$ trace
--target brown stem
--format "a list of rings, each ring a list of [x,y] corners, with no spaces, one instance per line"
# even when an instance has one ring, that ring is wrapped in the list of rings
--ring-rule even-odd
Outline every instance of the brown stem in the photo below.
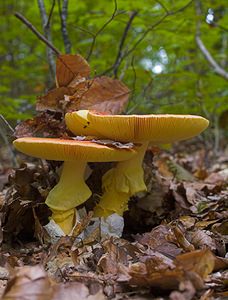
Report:
[[[133,11],[131,14],[129,19],[127,23],[120,41],[119,48],[116,58],[115,63],[114,61],[113,69],[114,77],[117,78],[118,69],[120,65],[122,57],[123,47],[132,23],[134,19],[138,12],[137,11]]]
[[[55,47],[54,47],[52,43],[45,38],[26,18],[22,15],[20,13],[16,12],[14,15],[26,25],[33,33],[53,51],[57,56],[61,54],[59,50]]]
[[[97,36],[102,32],[109,23],[111,23],[111,22],[115,17],[117,10],[117,0],[114,0],[114,8],[113,12],[111,16],[108,20],[94,35],[92,33],[93,39],[93,40],[88,54],[86,59],[87,61],[91,58],[90,57],[92,54],[95,44]]]

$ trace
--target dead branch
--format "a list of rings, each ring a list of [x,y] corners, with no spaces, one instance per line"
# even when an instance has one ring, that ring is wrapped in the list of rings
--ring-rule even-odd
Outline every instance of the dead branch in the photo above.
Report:
[[[183,11],[187,8],[192,4],[193,0],[190,0],[188,3],[179,9],[175,11],[168,11],[163,4],[162,6],[160,0],[159,2],[162,7],[163,7],[166,12],[161,18],[161,19],[156,22],[149,27],[135,43],[132,47],[132,48],[127,51],[126,52],[123,56],[124,59],[126,57],[135,50],[140,43],[144,40],[148,33],[154,29],[156,27],[162,23],[168,16],[172,16],[177,14]]]
[[[57,56],[61,54],[59,50],[42,35],[24,16],[17,12],[14,15],[26,25],[35,35],[51,49]]]
[[[71,54],[71,42],[68,34],[67,27],[67,23],[68,5],[68,0],[63,0],[62,7],[61,9],[61,5],[60,0],[58,0],[58,4],[59,12],[61,23],[61,29],[64,45],[65,49],[65,53],[69,54],[70,52]]]
[[[159,3],[165,11],[166,13],[156,22],[150,26],[149,27],[148,29],[143,32],[141,36],[129,50],[125,51],[119,59],[119,60],[118,64],[120,65],[123,60],[124,59],[136,49],[139,44],[143,41],[150,31],[151,31],[156,27],[160,25],[167,17],[175,15],[183,11],[189,7],[193,2],[195,0],[190,0],[187,4],[175,11],[168,11],[168,10],[164,5],[163,6],[159,0]],[[111,67],[104,71],[101,75],[104,75],[108,73],[114,69],[115,63],[111,66]]]
[[[199,18],[198,19],[196,26],[196,33],[195,37],[196,43],[201,52],[207,61],[213,68],[215,73],[225,79],[228,80],[228,72],[219,65],[212,56],[206,47],[201,39],[201,23],[200,18],[202,15],[202,13],[201,2],[197,0],[195,2],[196,13]]]
[[[93,37],[92,44],[91,44],[89,52],[86,59],[88,62],[92,54],[95,44],[97,36],[102,32],[109,23],[111,23],[111,21],[115,18],[118,6],[117,8],[117,0],[114,0],[114,8],[113,12],[111,16],[104,24],[95,34],[91,34]]]
[[[12,138],[14,131],[10,125],[4,117],[0,113],[0,135],[6,146],[14,168],[18,167],[17,159],[12,147]]]
[[[227,80],[228,80],[228,72],[225,71],[215,60],[207,49],[206,47],[202,41],[199,35],[197,33],[195,40],[196,38],[196,41],[197,45],[204,56],[205,58],[208,62],[213,68],[216,74],[217,74]]]
[[[137,11],[133,11],[132,13],[131,11],[130,17],[124,29],[123,34],[120,41],[119,48],[116,58],[115,63],[114,61],[113,69],[114,77],[117,78],[118,69],[120,65],[122,57],[122,53],[124,45],[126,39],[132,23],[134,19],[138,12]]]
[[[43,31],[44,29],[44,35],[49,42],[52,43],[52,40],[50,26],[50,22],[48,22],[48,19],[45,7],[44,2],[43,0],[37,0],[39,8],[42,21]],[[55,76],[55,61],[53,53],[50,48],[51,47],[47,47],[47,54],[50,70],[53,77]]]
[[[49,27],[50,25],[51,20],[53,13],[55,5],[55,0],[53,0],[52,5],[48,18],[47,25],[46,23],[45,27]]]

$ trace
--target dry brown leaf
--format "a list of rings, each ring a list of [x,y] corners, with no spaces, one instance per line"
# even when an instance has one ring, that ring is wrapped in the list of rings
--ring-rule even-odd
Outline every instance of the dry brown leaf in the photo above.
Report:
[[[212,231],[219,233],[221,235],[227,236],[228,234],[228,221],[226,218],[222,223],[214,224],[212,229],[214,230]]]
[[[47,300],[105,300],[106,298],[102,292],[100,291],[94,295],[90,295],[89,290],[83,283],[73,282],[65,284],[61,283],[57,284],[53,282],[48,278],[47,274],[42,267],[37,265],[33,267],[23,267],[16,271],[15,275],[8,283],[3,295],[3,300],[13,300],[11,299],[20,300],[39,300],[37,299]]]
[[[228,258],[218,257],[220,256],[215,256],[215,264],[214,271],[220,271],[218,270],[228,269]]]
[[[169,226],[164,225],[160,225],[156,227],[151,231],[152,232],[146,233],[140,236],[138,235],[135,237],[138,242],[144,245],[148,245],[151,249],[161,252],[163,254],[167,254],[168,256],[172,256],[174,257],[182,252],[182,249],[180,248],[175,244],[174,243],[175,237]],[[173,236],[173,240],[171,241],[168,240],[168,235],[170,238],[171,234]]]
[[[195,247],[199,249],[199,248],[203,248],[207,247],[214,251],[216,250],[216,245],[215,240],[213,240],[211,236],[204,230],[197,230],[193,232],[191,236],[191,242]]]
[[[89,295],[89,291],[87,287],[83,284],[78,282],[73,282],[75,283],[59,284],[54,286],[54,292],[53,296],[51,296],[50,300],[103,300],[107,299],[104,295],[102,291],[100,291],[94,295]]]
[[[79,54],[75,55],[67,54],[63,54],[65,55],[59,55],[56,62],[56,79],[59,87],[69,85],[71,81],[77,79],[85,77],[88,77],[90,73],[90,67],[87,61],[80,55]]]
[[[18,138],[23,137],[35,136],[42,137],[60,137],[64,135],[66,135],[65,130],[66,130],[65,125],[62,119],[62,114],[60,113],[42,112],[34,117],[33,119],[29,119],[20,123],[16,126],[14,136]]]
[[[215,173],[210,174],[205,180],[207,182],[211,184],[222,185],[226,185],[228,180],[228,168],[225,169]]]
[[[168,269],[157,272],[151,268],[150,270],[150,265],[147,265],[147,261],[145,264],[139,263],[132,264],[129,268],[128,274],[131,276],[129,283],[131,285],[156,287],[163,290],[168,290],[177,289],[180,283],[185,281],[190,280],[196,289],[203,289],[203,283],[201,277],[197,273],[193,272],[187,272],[181,267],[176,268],[173,270]]]
[[[74,89],[67,87],[61,86],[63,87],[56,88],[51,90],[43,96],[38,97],[38,100],[36,104],[36,110],[39,111],[44,111],[48,110],[59,111],[61,112],[64,105],[64,97],[65,95],[69,96],[73,94],[74,93]]]
[[[204,249],[206,250],[198,250],[183,254],[177,256],[174,262],[177,266],[181,266],[182,267],[187,271],[189,271],[197,273],[200,277],[205,278],[213,271],[215,264],[215,260],[214,256],[210,250],[208,249]]]
[[[190,216],[182,216],[179,218],[179,222],[183,225],[185,229],[189,229],[193,227],[195,225],[196,221],[196,219]]]
[[[18,300],[22,299],[27,300],[27,299],[31,300],[35,299],[50,300],[52,293],[52,288],[49,280],[45,272],[42,267],[38,266],[32,267],[23,267],[16,271],[15,275],[8,283],[2,299],[5,300],[11,300],[13,299]]]
[[[103,112],[111,114],[117,114],[122,113],[126,104],[128,100],[129,94],[129,90],[121,81],[107,77],[103,76],[104,77],[98,77],[93,79],[75,83],[73,87],[62,87],[54,89],[50,91],[45,95],[38,98],[36,109],[39,111],[44,111],[49,110],[67,112],[65,111],[70,111],[82,109],[86,109],[95,110],[99,112]]]
[[[196,292],[196,291],[191,281],[187,280],[182,282],[179,285],[179,291],[174,291],[169,295],[169,299],[172,300],[192,300]]]
[[[180,246],[180,247],[186,251],[191,251],[195,250],[194,246],[190,243],[184,235],[184,234],[181,229],[177,226],[175,226],[171,229],[173,229],[173,232],[175,236],[176,240]]]
[[[82,84],[89,86],[84,93],[80,95],[81,100],[78,109],[87,109],[94,110],[100,112],[105,112],[111,114],[119,114],[123,112],[124,108],[127,103],[129,96],[130,91],[121,81],[104,76],[98,77],[93,79],[88,82]],[[78,97],[79,90],[73,96]],[[72,109],[71,105],[69,105],[69,109]]]
[[[105,254],[101,256],[101,257],[98,262],[98,267],[105,273],[115,275],[117,274],[119,266],[118,265],[119,263],[124,264],[126,264],[128,260],[127,259],[126,247],[128,244],[127,242],[126,245],[121,243],[121,240],[117,241],[117,240],[111,238],[110,240],[105,240],[102,245],[105,251]]]

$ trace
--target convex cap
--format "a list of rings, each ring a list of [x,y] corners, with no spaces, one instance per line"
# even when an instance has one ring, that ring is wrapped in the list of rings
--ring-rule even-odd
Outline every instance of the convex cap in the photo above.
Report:
[[[45,138],[25,137],[16,139],[13,143],[16,149],[23,153],[34,157],[46,159],[50,160],[65,161],[70,161],[81,160],[91,162],[99,162],[120,161],[128,159],[135,155],[136,151],[132,148],[120,148],[108,146],[89,141],[81,141],[68,139],[52,138]]]
[[[78,112],[67,113],[65,117],[68,128],[75,134],[81,134],[82,130],[78,122],[79,118],[77,115],[80,115],[80,124],[82,124],[83,116],[86,116],[87,125],[83,125],[88,127],[87,132],[94,130],[100,134],[96,137],[105,137],[114,140],[125,142],[129,141],[134,142],[139,142],[150,141],[156,143],[170,143],[191,138],[199,134],[208,127],[209,121],[201,116],[191,115],[160,114],[138,115],[113,115],[99,114],[88,110],[86,115],[84,111],[82,116],[79,110]]]

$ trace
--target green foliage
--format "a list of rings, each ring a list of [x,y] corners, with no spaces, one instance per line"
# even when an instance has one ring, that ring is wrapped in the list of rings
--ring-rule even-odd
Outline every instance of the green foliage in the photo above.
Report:
[[[103,28],[114,12],[115,1],[102,1],[80,0],[76,1],[69,1],[67,27],[72,46],[72,53],[79,53],[86,58],[94,41],[94,46],[89,61],[93,70],[93,75],[105,73],[110,76],[115,74],[132,89],[132,96],[126,112],[131,113],[152,113],[156,112],[173,113],[196,113],[205,115],[212,120],[228,108],[227,81],[216,73],[204,57],[195,42],[196,28],[200,25],[201,39],[217,63],[225,69],[227,68],[226,56],[228,44],[227,30],[228,26],[227,9],[227,0],[217,0],[193,1],[181,0],[175,1],[163,0],[159,1],[153,0],[117,0],[117,10],[113,19]],[[43,34],[42,23],[37,1],[13,0],[1,1],[1,20],[0,29],[2,33],[0,48],[1,67],[0,72],[0,111],[7,118],[15,121],[26,118],[34,112],[34,104],[38,95],[42,94],[54,85],[54,77],[50,82],[50,75],[48,61],[46,55],[46,46],[12,14],[17,11],[24,15]],[[64,45],[57,1],[51,19],[51,30],[53,43],[60,51],[64,53]],[[209,9],[213,9],[216,25],[207,23],[206,18]],[[126,35],[124,33],[132,12],[137,12]],[[48,15],[52,6],[52,1],[44,0]],[[116,61],[117,56],[122,59],[116,71],[113,65]],[[201,7],[200,15],[196,13],[196,5],[197,1]],[[124,40],[123,47],[119,53],[120,40]]]

